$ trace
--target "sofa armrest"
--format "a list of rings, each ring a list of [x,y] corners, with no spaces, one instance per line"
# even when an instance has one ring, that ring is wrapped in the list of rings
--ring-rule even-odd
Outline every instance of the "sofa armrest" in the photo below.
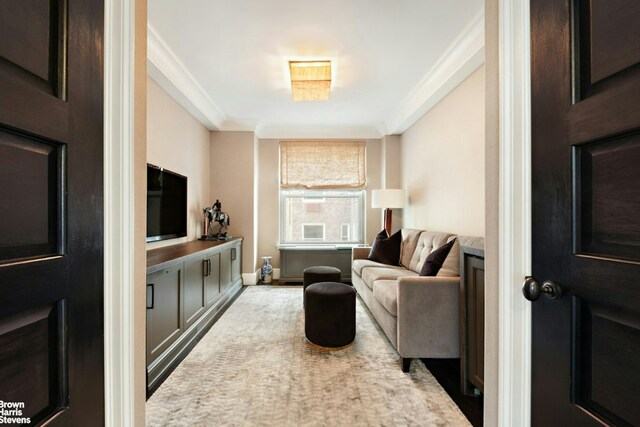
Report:
[[[397,349],[402,358],[416,358],[420,357],[437,358],[459,358],[459,277],[420,277],[402,277],[398,279]]]
[[[370,247],[353,247],[352,250],[352,261],[356,260],[357,259],[367,259],[371,249]]]

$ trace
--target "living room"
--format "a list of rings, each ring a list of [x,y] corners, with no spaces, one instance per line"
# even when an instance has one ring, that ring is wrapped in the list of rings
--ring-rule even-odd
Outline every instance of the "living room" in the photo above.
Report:
[[[343,252],[348,259],[342,270],[345,283],[351,276],[351,246],[371,245],[383,226],[383,210],[371,202],[379,189],[402,189],[403,209],[392,209],[391,235],[403,228],[447,232],[457,235],[484,237],[485,219],[485,116],[484,17],[482,2],[449,6],[429,17],[430,26],[448,16],[447,29],[423,29],[424,20],[410,17],[417,12],[415,5],[381,7],[362,23],[355,9],[337,19],[326,13],[321,28],[315,28],[301,6],[279,15],[278,22],[282,29],[296,25],[297,31],[266,32],[275,25],[266,12],[283,5],[264,5],[248,13],[252,27],[236,35],[234,17],[242,15],[242,6],[226,6],[225,21],[218,19],[210,7],[202,8],[199,19],[169,3],[149,3],[147,106],[147,163],[187,177],[187,236],[147,243],[148,251],[199,239],[204,233],[202,210],[218,201],[231,222],[221,230],[234,237],[241,237],[241,274],[243,286],[266,285],[260,270],[264,257],[269,257],[273,272],[266,284],[285,286],[303,282],[301,266],[336,265],[331,253]],[[289,62],[304,55],[314,60],[331,59],[331,86],[328,100],[299,102],[292,99]],[[362,180],[340,188],[327,182],[290,185],[284,175],[298,144],[316,147],[322,157],[304,160],[303,180],[326,172],[328,176],[345,175],[352,159],[361,156]],[[177,363],[156,362],[157,354],[147,355],[150,419],[157,421],[168,415],[157,407],[168,407],[163,382]],[[332,218],[332,203],[347,196],[357,205],[351,219]],[[259,72],[257,60],[277,46],[291,45],[292,54],[280,61],[268,57],[270,66]],[[208,46],[213,63],[193,54],[198,40],[228,38],[227,42]],[[287,197],[304,201],[305,213],[312,209],[323,212],[319,220],[299,219]],[[399,30],[371,31],[369,26],[379,27],[394,10],[406,32],[393,36]],[[296,51],[297,38],[308,37],[307,43],[326,37],[335,41],[324,48]],[[473,424],[482,423],[482,400],[466,389],[473,406]],[[201,21],[214,20],[213,30],[178,31],[190,18],[198,29]],[[290,227],[305,229],[304,221],[322,229],[316,236],[295,236]],[[440,34],[422,60],[416,61],[417,49],[433,34]],[[331,236],[330,223],[348,223],[341,236]],[[412,78],[403,80],[391,73],[399,68]],[[223,58],[217,49],[244,53]],[[163,298],[156,279],[147,279],[155,284],[155,299]],[[379,81],[388,81],[376,95],[370,93]],[[458,350],[450,358],[457,370],[460,364]],[[261,83],[281,71],[280,81]],[[253,104],[261,106],[263,117],[258,117]],[[337,145],[345,149],[338,154],[329,154]],[[432,9],[422,4],[420,17]],[[457,319],[459,311],[456,305],[449,310]],[[357,47],[361,40],[376,48]],[[322,165],[319,172],[310,170],[314,164]],[[302,297],[302,287],[292,289]],[[404,44],[403,54],[395,47]]]

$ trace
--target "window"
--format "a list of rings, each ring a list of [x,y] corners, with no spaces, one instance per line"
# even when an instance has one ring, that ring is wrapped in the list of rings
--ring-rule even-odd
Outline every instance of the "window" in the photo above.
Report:
[[[281,190],[280,211],[281,218],[280,235],[280,242],[284,244],[325,243],[363,243],[364,214],[363,190]],[[322,207],[317,210],[309,210],[310,200],[315,197],[325,199],[317,204]]]
[[[280,244],[355,243],[362,243],[364,234],[364,188],[366,180],[365,167],[365,141],[281,141],[280,146]]]
[[[350,241],[350,224],[342,224],[341,227],[341,239],[343,242],[347,242]]]
[[[325,237],[325,224],[302,224],[302,229],[303,227],[302,233],[304,241],[324,241]]]

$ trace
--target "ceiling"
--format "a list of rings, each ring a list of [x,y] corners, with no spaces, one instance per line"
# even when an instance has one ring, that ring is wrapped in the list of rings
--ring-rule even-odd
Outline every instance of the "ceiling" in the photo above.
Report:
[[[191,0],[187,2],[174,0],[148,0],[149,35],[149,75],[211,130],[254,130],[262,137],[299,137],[312,136],[375,137],[403,131],[483,62],[484,33],[483,0],[326,0],[319,2],[292,0]],[[319,102],[293,102],[288,71],[288,60],[331,59],[333,76],[329,101]]]

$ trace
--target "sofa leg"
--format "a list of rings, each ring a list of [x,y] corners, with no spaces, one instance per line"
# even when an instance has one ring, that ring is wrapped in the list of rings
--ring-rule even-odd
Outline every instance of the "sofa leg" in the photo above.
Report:
[[[411,358],[402,358],[402,371],[405,372],[405,373],[410,371],[410,368]]]

